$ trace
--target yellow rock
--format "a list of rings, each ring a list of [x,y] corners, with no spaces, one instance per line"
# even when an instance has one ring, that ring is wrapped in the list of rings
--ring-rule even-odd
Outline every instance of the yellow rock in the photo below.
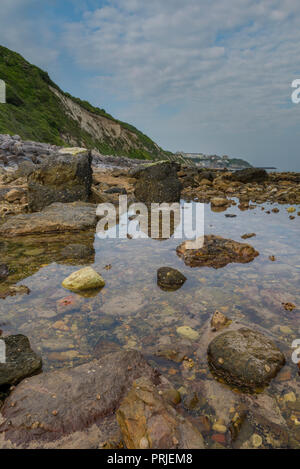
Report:
[[[263,441],[260,435],[256,434],[253,434],[251,439],[252,441],[253,446],[256,448],[260,447],[262,445]]]
[[[292,213],[296,211],[297,210],[293,207],[289,207],[288,209],[287,207],[287,212],[290,213]]]
[[[59,150],[59,153],[64,154],[69,154],[75,156],[82,153],[86,152],[87,150],[86,148],[76,147],[70,147],[68,148],[61,148],[63,149]]]
[[[199,337],[199,333],[190,327],[188,326],[181,326],[177,328],[177,334],[185,338],[187,338],[191,340],[195,340]]]
[[[97,273],[92,267],[87,267],[74,272],[62,282],[62,286],[67,289],[73,291],[79,291],[90,290],[99,288],[104,287],[105,283],[101,275]]]
[[[291,402],[296,402],[296,396],[294,392],[292,392],[285,394],[283,397],[283,401],[284,403]]]
[[[219,433],[226,433],[227,429],[225,425],[219,423],[215,423],[212,428],[213,428],[213,430]]]

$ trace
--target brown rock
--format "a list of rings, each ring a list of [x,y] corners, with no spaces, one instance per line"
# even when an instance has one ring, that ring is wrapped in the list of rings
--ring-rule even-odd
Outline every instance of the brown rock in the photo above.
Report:
[[[211,320],[211,325],[212,329],[217,330],[217,331],[223,328],[230,323],[230,321],[222,312],[216,311],[213,316]]]
[[[237,242],[214,235],[205,235],[203,247],[199,249],[192,249],[192,243],[188,241],[183,242],[176,250],[179,257],[183,258],[185,264],[194,267],[206,266],[216,268],[224,267],[229,263],[235,262],[240,263],[247,263],[252,261],[259,254],[251,245]]]
[[[9,443],[20,448],[32,447],[39,448],[47,447],[50,442],[56,447],[65,447],[63,442],[67,439],[69,447],[82,447],[83,441],[86,447],[97,448],[100,442],[111,438],[112,433],[116,433],[115,417],[114,412],[130,388],[134,380],[142,376],[146,376],[153,382],[160,379],[154,369],[150,367],[141,354],[136,351],[124,351],[106,355],[103,359],[94,361],[74,368],[69,368],[46,373],[27,379],[17,386],[6,400],[0,414],[0,448]],[[90,434],[94,429],[98,439],[90,441]],[[100,400],[96,399],[98,394],[102,396]],[[32,428],[36,421],[38,425]],[[11,407],[12,401],[16,406]],[[58,412],[54,417],[53,411]],[[79,432],[81,437],[78,443]]]
[[[141,378],[133,383],[132,388],[128,394],[123,400],[117,412],[117,419],[120,426],[125,443],[128,449],[170,449],[174,448],[189,449],[204,449],[204,444],[201,433],[194,427],[190,421],[184,418],[176,411],[174,407],[167,403],[159,393],[156,386],[147,378]]]

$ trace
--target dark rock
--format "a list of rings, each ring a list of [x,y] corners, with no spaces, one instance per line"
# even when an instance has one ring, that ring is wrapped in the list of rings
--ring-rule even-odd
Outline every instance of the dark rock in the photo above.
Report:
[[[4,264],[0,264],[0,282],[4,280],[8,277],[9,273],[9,269],[8,266]]]
[[[40,234],[64,232],[76,232],[93,228],[97,225],[96,205],[80,202],[74,202],[69,204],[55,203],[45,208],[42,212],[29,214],[22,214],[11,217],[0,228],[0,232],[1,236],[9,237]]]
[[[263,169],[257,168],[248,168],[246,169],[240,170],[233,173],[228,178],[232,181],[237,181],[243,183],[263,182],[268,180],[269,177],[267,172]]]
[[[181,193],[181,184],[177,176],[178,164],[166,161],[162,161],[145,166],[143,168],[136,171],[135,176],[138,179],[135,186],[135,196],[137,200],[146,203],[166,203],[179,202]]]
[[[150,367],[141,354],[136,351],[123,351],[107,355],[102,359],[93,361],[74,368],[68,368],[41,374],[24,381],[12,391],[1,410],[0,441],[0,448],[9,443],[21,448],[32,447],[41,448],[52,442],[53,447],[74,447],[98,448],[103,443],[115,436],[121,439],[115,424],[115,411],[119,406],[122,399],[130,389],[134,380],[142,376],[149,378],[153,382],[159,381],[159,377],[156,371]]]
[[[185,283],[186,279],[186,277],[179,271],[173,268],[169,267],[162,267],[158,269],[157,274],[157,283],[161,288],[165,290],[169,290],[173,291],[179,289]]]
[[[245,328],[241,328],[236,331],[227,331],[217,336],[208,346],[208,359],[210,367],[217,376],[223,379],[226,383],[239,388],[254,391],[265,387],[276,375],[285,363],[285,358],[283,354],[271,340],[259,332]]]
[[[113,187],[111,188],[110,188],[104,191],[104,193],[109,194],[123,194],[123,195],[127,194],[127,192],[125,188],[117,187]]]
[[[0,339],[5,342],[6,363],[0,363],[0,389],[8,386],[17,384],[26,377],[31,376],[39,372],[42,367],[42,359],[30,348],[30,343],[27,337],[23,335],[13,335]]]
[[[176,248],[177,255],[183,259],[186,265],[193,267],[197,267],[206,266],[216,268],[220,268],[225,266],[229,263],[247,263],[252,261],[259,254],[251,245],[243,243],[236,242],[232,240],[213,235],[205,235],[203,247],[198,249],[192,249],[193,242],[189,241],[184,242]]]
[[[44,160],[38,168],[28,176],[28,206],[30,211],[33,212],[41,210],[54,202],[70,202],[79,201],[87,202],[91,193],[92,175],[91,163],[92,159],[90,152],[83,151],[73,155],[66,155],[60,154],[54,155]]]

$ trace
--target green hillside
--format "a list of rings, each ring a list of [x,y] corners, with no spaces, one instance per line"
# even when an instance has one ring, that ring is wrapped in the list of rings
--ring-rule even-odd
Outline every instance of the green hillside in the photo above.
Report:
[[[81,100],[63,92],[50,78],[48,73],[29,63],[20,55],[0,45],[0,78],[6,82],[6,88],[7,104],[0,104],[0,133],[17,134],[26,139],[60,145],[67,145],[74,144],[91,148],[96,148],[103,154],[123,155],[142,159],[165,158],[167,153],[157,146],[152,140],[137,129],[129,124],[118,121],[102,109],[94,107],[89,103]],[[91,114],[97,123],[97,116],[104,117],[103,121],[107,128],[101,138],[97,138],[93,133],[88,131],[81,126],[79,121],[70,117],[61,100],[51,91],[50,86],[60,92],[65,98],[69,98]],[[120,124],[122,130],[120,137],[116,136],[114,131],[110,131],[111,123]]]

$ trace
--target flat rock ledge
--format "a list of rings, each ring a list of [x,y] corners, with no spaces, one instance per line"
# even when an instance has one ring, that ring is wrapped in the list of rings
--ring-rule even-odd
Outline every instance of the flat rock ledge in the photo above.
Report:
[[[57,202],[47,207],[42,211],[35,213],[17,215],[10,218],[0,226],[0,236],[7,237],[57,233],[62,232],[76,232],[94,228],[97,224],[96,205],[82,202],[62,203]]]
[[[204,446],[202,436],[189,420],[181,416],[175,406],[180,402],[180,395],[167,379],[163,376],[147,362],[141,353],[135,350],[122,350],[112,353],[106,354],[101,358],[74,368],[68,368],[44,373],[24,380],[14,389],[5,401],[0,413],[0,448],[25,448],[98,449],[131,447],[130,441],[134,440],[138,448],[152,447],[157,448],[199,448]],[[138,417],[138,425],[133,421],[130,425],[131,411]],[[136,392],[138,397],[135,403],[135,396]],[[146,420],[143,425],[144,416]]]
[[[209,344],[207,354],[209,364],[213,373],[228,384],[243,390],[254,392],[262,389],[267,386],[285,364],[285,356],[270,339],[259,332],[246,328],[241,328],[235,331],[227,331],[214,338]]]
[[[247,263],[253,261],[254,258],[259,255],[259,252],[254,249],[251,245],[245,243],[241,243],[228,239],[213,235],[205,235],[203,247],[199,249],[195,249],[191,248],[191,241],[186,241],[176,248],[177,255],[183,259],[186,265],[193,267],[212,267],[216,269],[223,267],[230,263]]]

